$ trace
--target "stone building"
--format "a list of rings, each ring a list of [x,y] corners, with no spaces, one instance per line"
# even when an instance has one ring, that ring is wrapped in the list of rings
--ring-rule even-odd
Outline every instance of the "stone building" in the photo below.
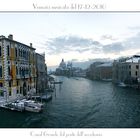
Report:
[[[111,80],[112,78],[112,63],[110,62],[94,62],[94,63],[90,65],[90,66],[87,70],[87,74],[86,72],[87,77],[93,80]]]
[[[35,56],[35,48],[32,47],[32,43],[29,45],[24,44],[13,39],[13,35],[9,35],[8,38],[4,36],[0,36],[0,82],[1,96],[6,96],[6,100],[7,99],[11,100],[16,98],[19,96],[25,96],[29,93],[33,93],[37,91],[35,91],[36,85],[36,75]]]
[[[67,73],[67,66],[65,62],[64,63],[64,59],[62,59],[62,60],[59,65],[59,66],[56,70],[56,75],[65,75],[66,77]]]
[[[135,55],[131,57],[127,57],[119,59],[114,61],[113,66],[113,82],[116,83],[120,83],[122,82],[128,84],[137,84],[139,82],[140,78],[140,56],[136,55]]]
[[[87,70],[86,75],[89,79],[96,80],[96,71],[97,73],[96,68],[97,66],[103,64],[103,62],[95,62],[91,64]]]
[[[99,80],[112,80],[112,63],[110,62],[108,63],[106,63],[96,66],[96,79]]]
[[[42,54],[36,53],[36,62],[37,76],[37,87],[36,85],[37,94],[44,92],[44,91],[47,87],[47,67],[45,63],[45,54]]]

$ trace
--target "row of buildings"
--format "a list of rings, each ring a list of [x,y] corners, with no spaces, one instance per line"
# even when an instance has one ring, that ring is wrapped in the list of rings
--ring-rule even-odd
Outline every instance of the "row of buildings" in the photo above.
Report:
[[[19,96],[25,96],[29,94],[38,93],[44,90],[45,87],[47,82],[47,67],[45,63],[45,54],[42,55],[35,52],[35,47],[34,49],[31,42],[30,45],[28,45],[24,44],[13,39],[13,35],[9,35],[8,37],[2,36],[0,36],[0,96],[3,96],[7,98],[5,99],[14,99],[18,97]]]
[[[86,75],[87,77],[93,80],[111,80],[112,78],[112,63],[110,62],[105,62],[107,63],[103,62],[94,62],[94,63],[90,65],[90,66],[87,70]]]
[[[139,85],[140,83],[140,56],[138,55],[134,55],[130,57],[128,57],[120,58],[116,60],[113,61],[115,62],[95,62],[92,64],[90,66],[87,70],[86,76],[91,79],[96,80],[111,80],[115,83],[124,83],[130,85]]]
[[[56,75],[68,76],[69,77],[73,76],[80,77],[85,77],[86,75],[86,74],[85,70],[80,69],[82,68],[77,67],[73,67],[72,62],[68,62],[67,65],[64,61],[64,60],[63,58],[55,72]]]
[[[127,57],[119,59],[114,61],[113,66],[113,76],[112,74],[113,81],[114,83],[118,83],[122,82],[126,84],[131,85],[139,84],[140,82],[140,57],[139,55],[135,55],[131,57]]]

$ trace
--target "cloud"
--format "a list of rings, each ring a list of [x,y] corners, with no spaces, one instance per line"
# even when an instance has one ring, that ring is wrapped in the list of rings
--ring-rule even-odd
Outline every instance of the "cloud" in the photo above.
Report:
[[[97,41],[91,40],[93,39],[78,37],[80,36],[75,36],[69,35],[71,36],[62,36],[54,38],[51,38],[47,40],[45,44],[47,46],[47,50],[50,54],[54,53],[52,54],[66,53],[72,51],[78,52],[81,53],[88,51],[94,50],[95,52],[100,48],[101,44]]]
[[[140,47],[140,33],[137,33],[136,35],[130,38],[126,39],[126,41],[124,41],[124,45],[128,48],[126,49],[139,49]]]
[[[79,61],[77,60],[79,59],[73,59],[70,61],[75,62]]]
[[[121,54],[119,53],[125,50],[125,48],[121,42],[116,42],[118,43],[114,43],[106,45],[103,46],[103,51],[104,53],[108,53]]]
[[[128,29],[133,30],[140,30],[140,26],[132,26],[128,27]]]
[[[118,39],[112,36],[113,35],[105,34],[107,35],[102,35],[101,38],[101,40],[109,40],[114,41]]]
[[[119,42],[115,42],[105,45],[101,44],[100,42],[89,38],[85,38],[77,36],[68,35],[66,36],[61,36],[54,38],[49,38],[45,43],[47,53],[51,55],[53,54],[57,55],[62,53],[77,52],[81,53],[81,54],[88,51],[94,55],[95,54],[110,54],[119,55],[123,53],[125,53],[125,51],[132,50],[132,51],[138,49],[136,50],[140,51],[140,32],[133,36],[125,39],[125,40]],[[113,37],[110,35],[103,35],[104,38],[112,39]],[[90,56],[89,57],[90,59]]]
[[[140,49],[140,33],[137,33],[135,36],[128,38],[121,42],[117,42],[102,46],[104,47],[102,48],[104,53],[108,53],[119,54],[122,52],[124,52],[128,50],[131,50]]]

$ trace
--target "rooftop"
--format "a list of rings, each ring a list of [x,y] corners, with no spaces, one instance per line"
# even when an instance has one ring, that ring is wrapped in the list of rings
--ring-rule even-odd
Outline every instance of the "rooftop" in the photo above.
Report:
[[[106,62],[106,63],[96,66],[97,67],[112,67],[112,62]]]
[[[29,44],[31,45],[27,45],[17,41],[13,40],[13,35],[10,34],[7,39],[6,37],[2,35],[0,36],[0,40],[4,40],[4,39],[9,41],[12,42],[22,45],[23,45],[31,49],[36,50],[36,49],[32,47],[32,43]]]

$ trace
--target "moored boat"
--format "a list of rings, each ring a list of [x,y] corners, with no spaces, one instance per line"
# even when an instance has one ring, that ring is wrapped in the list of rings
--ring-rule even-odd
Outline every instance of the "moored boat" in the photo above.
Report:
[[[43,109],[43,104],[41,103],[36,102],[32,100],[28,100],[24,99],[20,101],[24,103],[24,107],[26,111],[35,112],[41,112]]]

